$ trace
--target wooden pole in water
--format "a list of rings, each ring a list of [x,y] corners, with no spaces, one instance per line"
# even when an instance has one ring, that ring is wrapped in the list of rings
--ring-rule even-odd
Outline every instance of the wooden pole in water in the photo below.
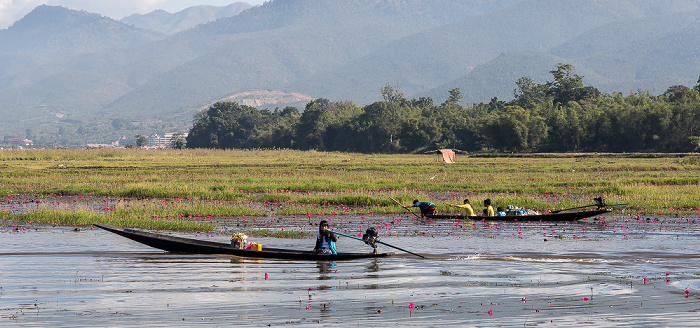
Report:
[[[406,206],[403,205],[399,202],[393,198],[392,197],[388,197],[395,202],[400,206],[402,207],[407,211],[412,214],[417,218],[420,219],[420,217],[412,211],[408,210]]]

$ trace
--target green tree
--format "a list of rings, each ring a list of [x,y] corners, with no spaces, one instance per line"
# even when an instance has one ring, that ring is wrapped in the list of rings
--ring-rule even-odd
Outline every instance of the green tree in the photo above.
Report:
[[[296,107],[288,106],[281,111],[275,111],[269,125],[260,127],[257,134],[258,143],[261,147],[268,148],[295,148],[297,145],[296,139],[297,127],[300,121],[301,115]]]
[[[687,144],[692,151],[698,151],[696,150],[700,149],[700,136],[691,136],[687,138]]]
[[[138,147],[142,147],[146,145],[147,143],[147,138],[144,136],[139,134],[137,135],[136,136],[136,146]]]
[[[255,146],[256,129],[260,126],[265,125],[267,117],[263,115],[255,108],[231,102],[218,102],[213,105],[205,112],[199,112],[195,114],[195,123],[191,129],[186,140],[188,148],[217,148],[221,149],[244,148],[251,148]]]
[[[330,100],[321,98],[308,103],[300,118],[296,134],[298,138],[299,142],[297,146],[302,149],[315,149],[324,150],[324,135],[329,124],[330,124],[332,114],[328,108],[330,104]]]
[[[376,102],[365,107],[363,112],[358,118],[358,132],[361,136],[360,151],[369,152],[397,152],[400,147],[400,133],[402,129],[401,123],[408,118],[408,107],[395,102],[381,101],[383,102]]]
[[[171,148],[178,149],[183,149],[185,145],[185,141],[184,134],[180,133],[174,133],[172,137],[171,136],[170,144]]]
[[[549,93],[553,98],[555,103],[567,104],[570,101],[578,101],[577,96],[579,92],[578,89],[583,87],[582,81],[583,77],[573,73],[573,66],[570,64],[566,64],[558,63],[555,70],[549,72],[554,76],[554,81],[547,83]]]
[[[328,109],[333,114],[324,134],[324,144],[326,150],[341,151],[358,151],[358,144],[362,141],[358,138],[359,120],[359,116],[363,113],[362,109],[357,106],[351,101],[340,101],[331,103]]]
[[[520,107],[516,106],[506,106],[486,116],[481,123],[484,135],[488,138],[492,146],[498,149],[506,151],[533,151],[540,147],[547,136],[548,130],[544,118]]]
[[[515,82],[517,87],[514,91],[514,100],[509,104],[519,106],[526,109],[530,109],[546,100],[548,96],[548,86],[534,83],[531,78],[522,77]]]
[[[426,150],[431,150],[437,148],[436,144],[442,135],[441,129],[434,119],[427,118],[425,117],[413,116],[403,122],[401,128],[401,150],[404,152],[422,152]]]
[[[384,101],[389,102],[401,103],[406,101],[404,93],[400,91],[401,85],[398,83],[393,86],[387,84],[381,89],[381,93],[383,97]]]
[[[672,102],[679,103],[679,102],[698,101],[698,91],[694,90],[682,85],[675,85],[668,88],[663,94],[665,96]]]
[[[548,117],[547,124],[550,128],[548,144],[548,149],[552,151],[577,151],[581,150],[584,144],[586,135],[582,118],[584,110],[579,103],[572,101],[565,106],[561,106],[551,112],[551,117]]]
[[[463,99],[463,96],[459,88],[455,88],[448,91],[450,95],[446,101],[446,103],[451,104],[458,104],[461,99]]]

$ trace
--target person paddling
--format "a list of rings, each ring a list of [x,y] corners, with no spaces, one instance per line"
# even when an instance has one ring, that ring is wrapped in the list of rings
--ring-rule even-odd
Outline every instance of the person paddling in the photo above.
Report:
[[[475,214],[473,208],[470,203],[469,199],[464,199],[463,204],[464,205],[460,205],[448,204],[449,206],[463,208],[466,210],[466,215],[469,216],[475,216]]]
[[[434,215],[436,212],[436,205],[430,202],[426,201],[418,201],[417,199],[413,201],[413,203],[412,207],[419,207],[422,215]]]
[[[326,220],[322,220],[319,224],[319,233],[318,233],[315,247],[313,251],[316,254],[337,254],[335,244],[337,242],[337,238],[335,234],[330,231],[328,222]]]

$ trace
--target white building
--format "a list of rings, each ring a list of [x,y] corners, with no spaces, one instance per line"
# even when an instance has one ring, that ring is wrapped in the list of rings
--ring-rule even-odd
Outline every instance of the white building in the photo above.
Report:
[[[165,133],[161,136],[156,133],[151,134],[150,136],[146,137],[146,142],[145,146],[154,147],[163,146],[167,148],[171,147],[174,140],[172,139],[178,134],[185,142],[185,139],[188,135],[188,133],[174,133]],[[122,135],[118,142],[119,146],[125,147],[129,145],[133,146],[137,146],[137,140],[136,136],[132,138],[128,138]]]

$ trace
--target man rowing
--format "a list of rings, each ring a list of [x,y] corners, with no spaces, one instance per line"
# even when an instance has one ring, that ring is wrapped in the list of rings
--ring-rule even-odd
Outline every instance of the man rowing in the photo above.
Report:
[[[436,205],[430,202],[426,201],[418,201],[417,199],[413,201],[413,203],[412,207],[419,207],[422,215],[432,215],[436,214]]]

